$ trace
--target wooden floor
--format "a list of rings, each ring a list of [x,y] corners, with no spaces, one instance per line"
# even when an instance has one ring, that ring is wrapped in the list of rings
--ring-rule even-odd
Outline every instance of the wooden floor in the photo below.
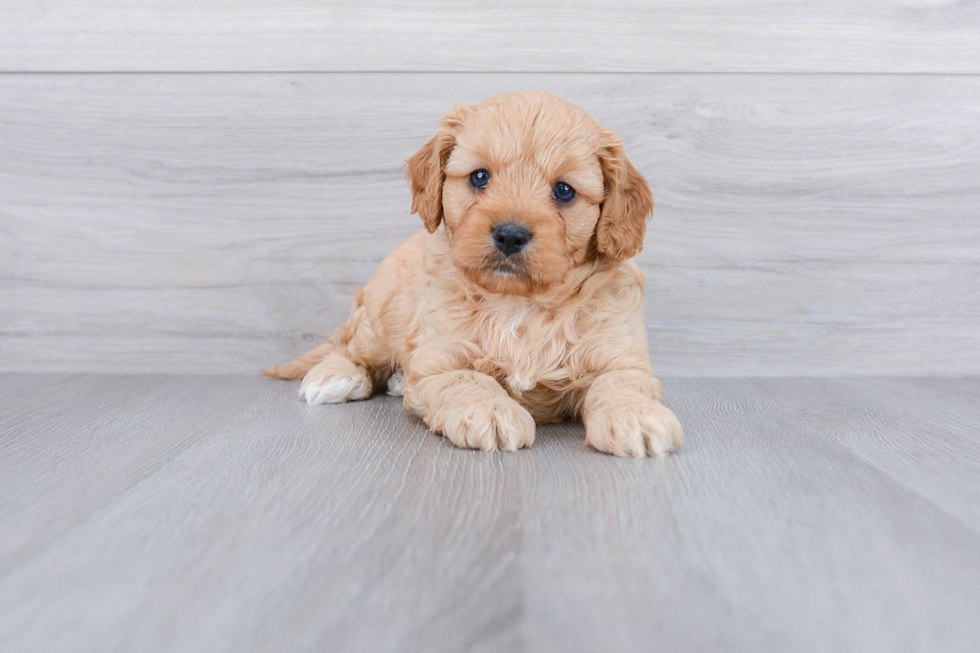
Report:
[[[0,382],[0,651],[684,651],[976,651],[980,637],[980,379],[666,379],[667,400],[687,427],[685,450],[666,459],[620,460],[586,450],[579,424],[540,427],[535,448],[512,455],[454,450],[387,397],[345,406],[306,406],[295,397],[296,384],[255,377],[182,376],[9,375]]]

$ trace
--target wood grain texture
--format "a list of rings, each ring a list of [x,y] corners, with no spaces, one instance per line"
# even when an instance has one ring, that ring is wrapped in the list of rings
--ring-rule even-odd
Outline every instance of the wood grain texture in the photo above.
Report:
[[[252,377],[6,375],[0,386],[0,649],[59,651],[460,651],[761,651],[973,651],[980,632],[980,518],[980,406],[977,379],[666,379],[667,401],[687,427],[686,448],[664,460],[620,460],[584,449],[580,424],[541,427],[535,447],[512,455],[458,451],[406,414],[395,398],[312,408],[295,399],[296,384]]]
[[[372,0],[262,2],[258,0],[174,0],[163,3],[136,3],[119,0],[50,0],[7,4],[0,27],[0,71],[509,71],[532,72],[907,72],[980,73],[980,5],[946,0],[825,1],[816,3],[799,0],[712,0],[705,2],[570,1],[556,6],[508,0],[492,4],[447,1],[406,3]]]
[[[675,375],[955,375],[980,373],[980,77],[884,76],[254,74],[250,75],[0,75],[0,369],[65,371],[251,372],[288,359],[323,339],[346,317],[353,293],[396,244],[419,229],[399,165],[430,136],[438,118],[449,106],[520,88],[544,88],[579,103],[623,137],[630,157],[653,185],[657,206],[640,263],[647,275],[647,316],[653,363],[660,373]]]

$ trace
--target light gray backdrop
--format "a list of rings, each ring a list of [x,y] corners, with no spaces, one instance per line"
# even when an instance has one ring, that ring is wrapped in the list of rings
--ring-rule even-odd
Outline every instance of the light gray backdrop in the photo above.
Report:
[[[346,315],[352,295],[393,245],[418,230],[400,164],[428,138],[445,109],[509,90],[542,88],[579,103],[624,139],[629,156],[653,185],[657,206],[640,262],[648,276],[647,320],[654,366],[663,375],[951,375],[980,373],[980,3],[941,1],[752,1],[597,3],[574,0],[547,7],[533,3],[236,1],[146,3],[54,0],[0,3],[0,370],[242,372],[287,360],[326,337]]]

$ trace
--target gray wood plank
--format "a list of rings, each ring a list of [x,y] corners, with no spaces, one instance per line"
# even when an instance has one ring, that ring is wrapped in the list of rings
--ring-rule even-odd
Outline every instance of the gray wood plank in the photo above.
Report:
[[[598,454],[592,456],[563,442],[543,443],[548,463],[534,465],[534,485],[525,502],[522,568],[526,574],[529,650],[798,651],[891,651],[972,650],[980,633],[970,614],[980,602],[980,548],[976,532],[843,447],[838,439],[865,416],[863,411],[828,403],[811,389],[812,380],[673,379],[665,381],[668,402],[686,426],[685,451],[655,464],[621,465]],[[899,447],[921,434],[905,430],[889,433]],[[931,468],[933,486],[943,482],[944,471]],[[556,607],[575,618],[556,618]],[[980,487],[972,487],[973,501],[980,497]]]
[[[516,486],[500,483],[500,458],[471,456],[464,459],[404,413],[396,400],[384,400],[322,412],[298,402],[293,384],[248,377],[177,377],[153,394],[154,377],[91,377],[104,417],[87,426],[102,437],[79,437],[58,419],[59,412],[81,410],[91,399],[66,395],[66,404],[33,411],[32,429],[16,426],[0,440],[32,441],[39,455],[56,452],[59,474],[54,478],[32,460],[4,460],[36,483],[31,505],[15,504],[0,525],[0,541],[15,535],[22,522],[59,519],[43,507],[50,502],[72,504],[105,477],[139,476],[115,491],[113,499],[71,524],[52,538],[49,529],[29,529],[33,546],[0,578],[0,648],[22,650],[27,642],[43,650],[379,650],[512,650],[519,630],[513,618],[520,588],[514,566]],[[153,448],[156,438],[189,444],[145,474],[146,461],[127,454],[132,447]],[[63,448],[45,448],[36,433],[67,440]],[[412,537],[422,537],[421,548],[404,546]],[[94,477],[87,465],[96,458],[99,476]],[[365,629],[364,615],[372,615],[376,625]],[[131,394],[143,393],[142,406]]]
[[[569,75],[102,75],[0,76],[0,306],[0,369],[36,371],[167,372],[245,372],[289,359],[327,336],[346,315],[351,297],[392,247],[419,229],[399,164],[427,139],[445,108],[518,88],[544,88],[578,102],[625,139],[628,153],[653,185],[657,206],[640,263],[647,275],[647,318],[654,366],[668,375],[732,375],[977,374],[980,364],[980,77]]]
[[[954,398],[948,406],[926,390],[934,380],[666,379],[667,400],[687,426],[685,450],[662,460],[620,460],[584,449],[580,424],[540,427],[536,447],[513,455],[458,451],[404,413],[398,400],[387,398],[340,406],[307,406],[295,399],[295,384],[251,377],[14,377],[25,381],[20,400],[3,403],[3,418],[28,401],[39,379],[62,388],[59,401],[29,407],[0,424],[0,482],[37,480],[28,501],[0,511],[0,542],[26,526],[31,542],[0,576],[0,648],[7,650],[285,651],[303,650],[700,651],[971,651],[980,636],[980,537],[969,515],[956,515],[929,491],[951,479],[964,500],[980,503],[980,485],[966,486],[961,470],[927,462],[917,479],[905,479],[873,442],[878,438],[917,457],[926,435],[952,433],[942,444],[952,456],[972,457],[980,440],[979,418],[965,398],[978,380],[936,380]],[[126,476],[80,519],[45,506],[71,503],[101,478]],[[909,421],[905,392],[927,395],[921,417]]]
[[[976,498],[980,482],[980,392],[976,379],[899,379],[884,378],[871,381],[852,379],[820,383],[816,392],[827,400],[847,407],[855,427],[841,431],[840,441],[874,465],[980,533],[980,503]]]
[[[52,540],[105,507],[108,502],[155,473],[164,464],[229,417],[210,412],[207,404],[224,399],[231,391],[222,392],[209,377],[128,376],[72,377],[37,375],[15,375],[31,390],[6,396],[0,408],[0,508],[7,532],[0,540],[0,573],[10,570],[21,558],[35,554],[38,542]],[[244,408],[269,393],[264,388],[250,387],[233,394]]]
[[[694,3],[573,0],[560,7],[508,0],[490,6],[444,0],[415,3],[345,0],[326,3],[301,0],[271,3],[254,0],[170,1],[163,4],[89,0],[47,0],[42,3],[7,3],[0,29],[0,71],[572,71],[613,72],[980,72],[980,10],[975,3],[913,0],[878,2],[774,0],[714,0]]]

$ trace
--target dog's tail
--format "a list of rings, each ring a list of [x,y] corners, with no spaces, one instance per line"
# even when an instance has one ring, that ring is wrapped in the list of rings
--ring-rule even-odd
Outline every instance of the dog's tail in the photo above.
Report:
[[[303,378],[310,369],[322,361],[327,355],[337,348],[336,344],[329,340],[290,362],[285,364],[262,370],[261,375],[290,380],[298,380]]]

